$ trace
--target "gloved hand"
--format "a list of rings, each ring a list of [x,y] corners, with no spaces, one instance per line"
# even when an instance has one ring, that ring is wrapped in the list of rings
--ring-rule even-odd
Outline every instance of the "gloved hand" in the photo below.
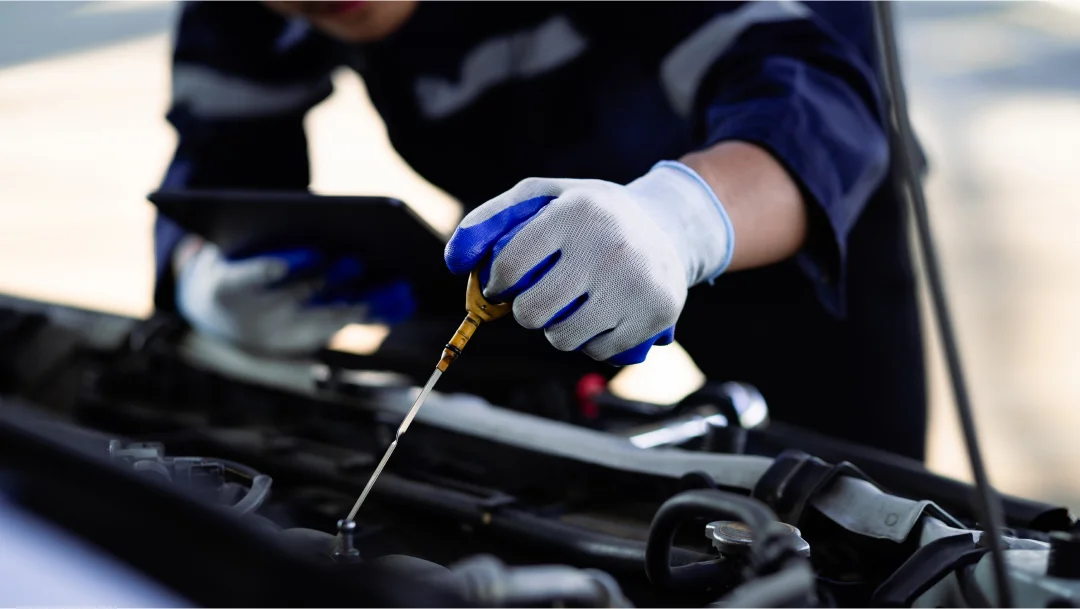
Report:
[[[551,345],[563,351],[581,350],[594,359],[621,365],[641,363],[653,344],[664,345],[674,341],[674,326],[684,306],[689,286],[718,277],[731,261],[735,235],[727,213],[708,185],[695,171],[680,163],[665,160],[628,186],[597,180],[529,178],[465,216],[445,248],[445,261],[453,273],[464,274],[479,266],[485,297],[503,301],[512,298],[514,316],[523,327],[543,330]]]
[[[362,284],[363,266],[359,260],[347,257],[332,259],[313,250],[297,249],[232,260],[225,257],[214,244],[204,243],[193,252],[183,245],[176,250],[184,258],[177,270],[177,304],[180,312],[196,330],[253,351],[292,355],[309,354],[324,346],[335,333],[350,323],[396,323],[411,315],[416,310],[410,286],[404,281],[366,289]]]

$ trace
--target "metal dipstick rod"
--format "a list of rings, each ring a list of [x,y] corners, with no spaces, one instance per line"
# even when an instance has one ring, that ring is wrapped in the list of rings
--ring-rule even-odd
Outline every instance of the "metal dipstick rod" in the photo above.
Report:
[[[394,439],[390,444],[368,481],[345,521],[352,521],[369,494],[377,479],[385,467],[401,438],[408,429],[426,399],[441,376],[458,357],[481,323],[495,320],[510,311],[511,303],[492,303],[484,298],[477,270],[473,271],[468,278],[466,301],[466,316],[451,339],[445,346],[438,364],[398,428]],[[335,549],[341,538],[340,532],[334,542]]]

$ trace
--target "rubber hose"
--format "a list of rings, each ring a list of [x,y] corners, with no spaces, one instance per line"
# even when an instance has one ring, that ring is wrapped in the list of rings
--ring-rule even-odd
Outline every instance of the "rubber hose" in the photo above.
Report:
[[[204,458],[204,462],[213,463],[220,463],[227,469],[232,469],[235,473],[252,480],[262,474],[251,467],[238,462],[226,459],[216,458]]]
[[[258,474],[253,480],[250,488],[245,496],[232,507],[233,511],[240,515],[247,514],[256,510],[264,503],[269,496],[272,480],[270,476],[263,474]]]
[[[661,589],[687,591],[707,589],[722,577],[723,567],[719,561],[702,562],[675,567],[670,564],[673,539],[681,523],[693,518],[709,518],[714,520],[733,519],[746,523],[754,532],[756,538],[750,553],[750,565],[756,569],[770,562],[776,555],[774,550],[784,531],[778,527],[776,515],[764,504],[751,498],[711,489],[685,491],[670,499],[659,508],[651,524],[645,558],[646,573],[651,583]]]

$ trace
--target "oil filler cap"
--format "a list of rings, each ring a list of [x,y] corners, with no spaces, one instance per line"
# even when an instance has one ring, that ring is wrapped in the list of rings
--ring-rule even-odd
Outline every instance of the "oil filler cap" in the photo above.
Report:
[[[724,556],[746,556],[754,542],[754,532],[746,523],[735,521],[715,521],[706,525],[706,539],[710,540],[715,548]],[[809,557],[810,553],[810,545],[802,538],[799,529],[787,523],[778,522],[778,524],[785,528],[794,541],[793,545],[800,556]]]

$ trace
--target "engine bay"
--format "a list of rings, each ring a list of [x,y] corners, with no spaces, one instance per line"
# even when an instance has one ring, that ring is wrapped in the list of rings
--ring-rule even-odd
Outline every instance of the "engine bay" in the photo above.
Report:
[[[354,521],[343,520],[419,390],[414,363],[335,353],[310,361],[263,361],[188,333],[168,315],[139,320],[5,297],[0,302],[0,505],[83,542],[164,596],[140,597],[140,605],[507,606],[549,607],[712,606],[991,606],[994,592],[987,542],[971,509],[972,486],[932,474],[917,462],[768,421],[766,398],[739,382],[709,383],[672,408],[628,401],[606,392],[594,397],[602,416],[590,424],[499,406],[480,394],[435,391]],[[1066,508],[1005,496],[1005,551],[1017,602],[1023,606],[1077,606],[1080,602],[1075,519]],[[23,581],[22,595],[4,604],[54,604],[50,586]]]

